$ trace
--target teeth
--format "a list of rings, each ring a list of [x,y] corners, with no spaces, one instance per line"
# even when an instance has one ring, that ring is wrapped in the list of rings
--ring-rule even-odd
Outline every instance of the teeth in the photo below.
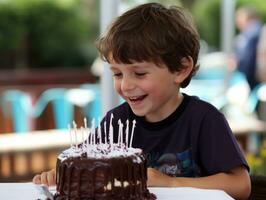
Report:
[[[131,97],[128,99],[133,100],[135,100],[139,98],[140,97]]]
[[[131,101],[138,101],[143,99],[146,95],[142,95],[140,96],[129,97],[127,98]]]

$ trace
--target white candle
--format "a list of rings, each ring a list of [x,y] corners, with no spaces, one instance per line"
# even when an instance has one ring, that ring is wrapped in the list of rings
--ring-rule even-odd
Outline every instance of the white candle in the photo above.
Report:
[[[96,139],[95,134],[96,136],[95,129],[95,120],[93,117],[91,124],[92,122],[91,131],[91,136],[93,140],[91,144],[94,145],[96,144]]]
[[[102,144],[102,135],[101,124],[101,120],[102,119],[98,118],[98,135],[99,143]]]
[[[99,124],[97,131],[98,138],[99,140],[99,144],[102,144],[102,138],[101,127]]]
[[[87,120],[85,117],[83,121],[84,121],[85,137],[86,136],[87,137],[86,140],[87,148],[89,144],[89,137],[90,133],[87,126]]]
[[[104,123],[104,135],[105,139],[104,137],[104,143],[107,144],[107,137],[106,124],[106,120]]]
[[[120,124],[122,124],[121,131],[121,146],[123,143],[123,139],[124,141],[123,136],[123,123]]]
[[[86,130],[87,128],[87,119],[85,117],[84,120],[83,119],[84,122],[84,126]]]
[[[129,121],[127,118],[126,123],[126,137],[125,141],[126,145],[125,144],[126,148],[128,148],[128,142],[129,144],[128,140],[129,128]]]
[[[121,143],[120,143],[122,146],[123,142],[123,126],[124,126],[122,122],[120,120],[121,127],[121,131],[120,129],[121,134],[121,138],[119,139],[121,139]]]
[[[121,136],[121,121],[119,118],[118,123],[119,127],[118,132],[118,142],[116,143],[120,144]]]
[[[81,127],[82,141],[82,150],[83,150],[85,145],[84,136],[84,129],[85,128]]]
[[[71,132],[71,127],[69,123],[68,126],[68,127],[70,139],[70,147],[74,146],[73,145],[73,142]]]
[[[111,151],[113,151],[113,125],[112,127],[113,114],[111,114],[111,116],[109,128],[109,140],[111,148]]]
[[[84,127],[81,126],[80,130],[81,129],[82,142],[84,143]]]
[[[134,132],[136,121],[137,120],[133,120],[132,130],[131,133],[130,144],[130,148],[132,148],[132,144],[133,140]]]
[[[92,132],[88,131],[87,140],[87,153],[89,150],[89,145],[91,144],[90,141],[90,137],[91,133]]]
[[[78,144],[77,135],[77,124],[73,121],[74,134],[75,138],[75,144],[76,150],[78,148]]]

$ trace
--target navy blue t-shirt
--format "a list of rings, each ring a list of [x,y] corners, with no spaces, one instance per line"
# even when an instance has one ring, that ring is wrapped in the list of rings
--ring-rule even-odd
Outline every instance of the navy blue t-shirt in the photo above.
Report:
[[[102,122],[106,121],[108,133],[109,129],[110,116],[113,114],[112,124],[114,128],[114,140],[116,141],[118,130],[118,120],[120,119],[124,125],[124,132],[125,128],[126,120],[129,119],[130,123],[129,133],[131,133],[132,121],[136,119],[136,127],[134,133],[132,146],[136,148],[141,148],[146,154],[148,161],[148,166],[157,169],[166,174],[173,176],[193,177],[206,176],[222,172],[226,172],[238,166],[245,166],[249,171],[249,168],[234,136],[223,114],[218,111],[215,107],[208,103],[203,101],[196,97],[184,94],[184,98],[181,104],[169,117],[159,122],[152,123],[146,121],[144,117],[138,117],[132,111],[129,105],[125,103],[115,108],[107,113]]]

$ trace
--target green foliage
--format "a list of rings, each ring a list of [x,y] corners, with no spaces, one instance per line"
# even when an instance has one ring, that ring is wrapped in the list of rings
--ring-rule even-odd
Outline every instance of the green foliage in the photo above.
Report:
[[[246,157],[249,165],[250,166],[251,174],[258,175],[266,175],[266,140],[263,140],[259,149],[259,152],[256,154],[248,153]]]
[[[6,3],[1,3],[0,6],[0,62],[2,66],[15,65],[16,63],[15,58],[17,57],[16,55],[20,48],[23,42],[23,38],[25,34],[26,28],[24,23],[23,14],[22,10],[20,8],[12,6]]]
[[[27,67],[72,67],[89,65],[96,56],[96,49],[91,47],[94,45],[91,41],[95,39],[98,34],[98,21],[90,21],[87,8],[83,0],[60,0],[56,1],[52,0],[10,0],[0,4],[0,66],[17,67],[23,65]]]
[[[221,1],[219,0],[200,0],[196,1],[192,9],[193,16],[195,21],[197,25],[198,30],[202,39],[206,41],[210,46],[214,47],[219,48],[220,42],[219,44],[220,34],[220,9]]]
[[[23,14],[22,14],[21,10],[17,9],[14,8],[7,5],[3,5],[0,8],[0,51],[7,50],[11,50],[18,46],[18,44],[21,41],[25,31],[25,28],[22,17]]]

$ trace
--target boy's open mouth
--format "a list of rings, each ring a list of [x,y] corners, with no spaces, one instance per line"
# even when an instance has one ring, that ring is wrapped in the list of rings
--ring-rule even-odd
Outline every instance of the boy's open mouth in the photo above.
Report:
[[[143,96],[129,97],[128,98],[131,103],[136,103],[141,101],[148,95],[141,95]]]

